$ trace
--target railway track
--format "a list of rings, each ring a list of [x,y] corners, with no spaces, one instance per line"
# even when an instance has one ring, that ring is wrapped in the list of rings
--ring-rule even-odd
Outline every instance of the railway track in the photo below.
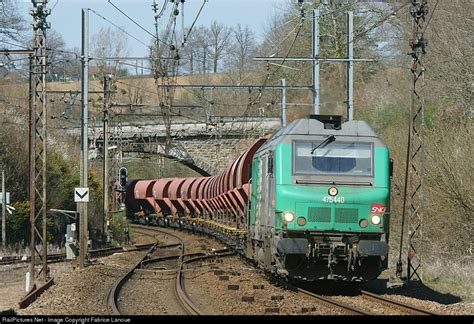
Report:
[[[294,290],[301,294],[308,296],[314,299],[317,304],[323,305],[327,308],[336,310],[344,314],[353,315],[377,315],[391,313],[415,315],[440,315],[423,309],[422,309],[363,290],[358,291],[352,301],[349,296],[342,294],[347,300],[340,301],[335,298],[325,295],[321,295],[295,286]],[[178,259],[179,268],[176,272],[180,273],[176,279],[176,293],[179,297],[182,304],[186,304],[188,298],[184,290],[184,283],[178,281],[182,276],[182,270],[184,265],[188,262],[201,260],[213,256],[189,253],[191,254],[186,254],[163,257],[156,258],[157,262],[172,258]],[[358,305],[357,298],[367,300],[362,307]],[[189,309],[188,313],[193,314],[198,314],[198,312]],[[185,257],[190,259],[184,261]],[[152,259],[145,262],[152,262]]]
[[[373,302],[379,303],[384,305],[393,309],[397,309],[405,313],[412,315],[439,315],[439,314],[404,303],[391,299],[382,296],[374,293],[362,290],[358,293],[364,298]]]
[[[318,304],[322,304],[330,308],[339,310],[349,315],[382,315],[374,311],[368,311],[367,308],[372,309],[377,309],[371,303],[382,304],[383,306],[388,308],[392,311],[397,310],[403,314],[414,315],[439,315],[439,314],[388,298],[368,291],[362,290],[358,291],[356,297],[354,298],[361,297],[369,302],[365,304],[364,308],[354,306],[349,303],[343,302],[327,296],[323,296],[298,287],[289,286],[290,288],[301,294],[308,296],[314,299]]]
[[[401,314],[418,315],[440,315],[411,305],[410,305],[390,299],[374,293],[363,290],[358,291],[354,297],[354,301],[350,300],[346,301],[340,301],[335,298],[321,295],[299,287],[289,287],[299,293],[311,297],[316,303],[345,314],[352,315],[380,315],[380,307],[389,309],[390,313],[396,312]],[[212,256],[204,256],[197,254],[191,254],[170,256],[173,258],[178,258],[178,274],[176,282],[176,293],[183,305],[187,303],[189,299],[184,291],[184,283],[181,281],[183,265],[188,262],[201,260]],[[357,304],[355,298],[362,298],[367,301],[362,308],[352,303]],[[199,312],[194,311],[191,306],[188,310],[188,314],[199,314]],[[194,258],[183,261],[184,257],[191,257],[196,256]],[[169,257],[161,257],[161,260],[164,260]],[[369,303],[376,303],[373,306]],[[378,303],[379,307],[373,307],[377,305]],[[161,261],[159,257],[157,261]],[[184,245],[182,250],[184,252]]]
[[[319,304],[323,304],[325,306],[330,308],[339,310],[346,314],[351,315],[374,315],[374,314],[361,309],[356,308],[348,304],[337,301],[329,297],[320,295],[301,288],[295,287],[289,287],[299,293],[312,298]]]
[[[25,256],[4,256],[0,257],[0,266],[3,265],[9,265],[21,263],[26,263],[30,262],[31,258],[30,256],[27,256],[23,255]],[[65,254],[51,254],[47,256],[47,259],[49,263],[58,262],[65,260],[66,256]]]
[[[174,287],[174,292],[177,297],[179,303],[188,315],[205,315],[205,313],[196,306],[186,293],[184,285],[184,265],[189,262],[200,260],[207,257],[214,257],[202,254],[204,253],[193,253],[185,254],[185,243],[180,237],[176,235],[163,230],[146,228],[139,226],[133,226],[136,232],[141,232],[142,234],[149,235],[145,232],[156,232],[160,233],[166,237],[170,237],[179,243],[165,244],[160,246],[156,244],[148,250],[144,257],[128,272],[113,284],[108,296],[108,303],[112,308],[114,315],[121,315],[120,307],[117,302],[120,290],[137,269],[142,269],[153,263],[169,260],[177,259],[176,276]],[[179,253],[172,255],[153,257],[152,256],[157,250],[169,248],[174,248],[178,248]],[[192,257],[193,255],[194,258],[188,260],[184,260],[185,257]]]
[[[153,245],[147,252],[144,257],[137,262],[126,274],[117,280],[111,288],[108,295],[108,304],[112,307],[113,315],[121,315],[117,301],[118,301],[118,296],[120,291],[122,287],[129,278],[133,273],[148,256],[151,253],[156,249],[156,244]]]
[[[107,256],[111,255],[115,253],[119,253],[144,250],[149,248],[152,246],[149,244],[144,244],[142,245],[137,245],[132,248],[128,249],[121,247],[115,247],[105,248],[101,249],[89,250],[88,257],[93,259]],[[30,256],[2,256],[0,259],[0,266],[5,265],[9,265],[21,263],[26,263],[30,262],[31,258]],[[66,261],[66,254],[58,253],[60,254],[48,254],[47,259],[48,263],[52,263]]]

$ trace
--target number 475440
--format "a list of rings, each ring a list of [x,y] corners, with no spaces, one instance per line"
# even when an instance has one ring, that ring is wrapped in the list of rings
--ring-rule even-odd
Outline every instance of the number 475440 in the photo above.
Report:
[[[328,203],[344,203],[345,199],[344,197],[340,196],[334,197],[328,196],[324,196],[323,198],[323,202]]]

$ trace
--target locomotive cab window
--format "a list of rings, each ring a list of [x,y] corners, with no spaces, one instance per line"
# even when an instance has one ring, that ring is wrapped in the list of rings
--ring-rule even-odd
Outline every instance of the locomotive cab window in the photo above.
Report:
[[[357,142],[346,142],[337,140],[326,144],[319,141],[293,141],[294,165],[294,174],[315,175],[361,176],[372,176],[373,172],[372,167],[372,161],[373,151],[371,143]]]

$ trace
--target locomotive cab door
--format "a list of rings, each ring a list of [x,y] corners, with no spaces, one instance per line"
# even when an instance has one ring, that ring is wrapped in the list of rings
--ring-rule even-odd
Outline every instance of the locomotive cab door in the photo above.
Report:
[[[262,208],[261,219],[263,247],[263,260],[266,268],[270,269],[272,265],[272,255],[274,254],[273,247],[273,243],[275,231],[275,227],[274,204],[275,190],[274,163],[273,152],[271,151],[261,157],[263,166],[262,171],[262,203],[261,201]]]
[[[257,201],[259,210],[258,215],[261,235],[258,239],[263,240],[267,237],[271,237],[275,227],[274,210],[275,184],[273,160],[273,151],[261,156],[260,161],[261,168],[259,174],[260,188]]]

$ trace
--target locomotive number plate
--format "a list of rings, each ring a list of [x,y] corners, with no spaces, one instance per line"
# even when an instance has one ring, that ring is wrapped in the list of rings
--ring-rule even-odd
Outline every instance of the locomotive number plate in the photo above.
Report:
[[[323,198],[323,202],[328,203],[344,203],[345,199],[344,197],[340,196],[333,197],[331,196],[324,196]]]

